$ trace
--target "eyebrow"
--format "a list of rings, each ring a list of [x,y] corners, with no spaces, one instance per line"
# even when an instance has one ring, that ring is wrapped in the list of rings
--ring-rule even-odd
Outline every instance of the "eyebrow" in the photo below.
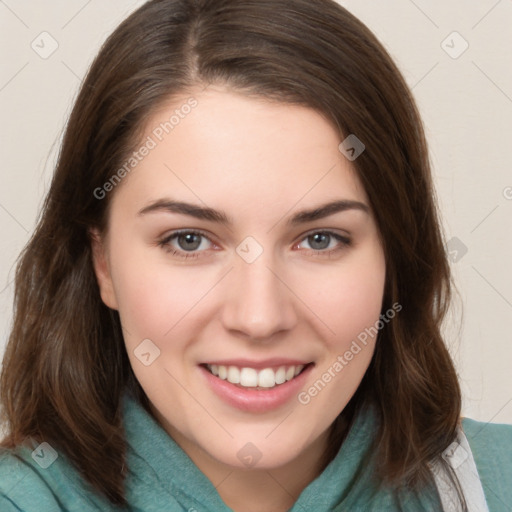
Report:
[[[207,207],[185,202],[166,199],[160,199],[155,201],[143,208],[138,213],[139,216],[157,212],[166,212],[187,215],[202,220],[210,221],[225,225],[231,225],[232,222],[225,212]],[[334,214],[350,210],[357,210],[369,213],[370,209],[367,205],[359,201],[342,199],[333,201],[307,210],[303,210],[294,214],[288,221],[287,224],[293,226],[318,220]]]

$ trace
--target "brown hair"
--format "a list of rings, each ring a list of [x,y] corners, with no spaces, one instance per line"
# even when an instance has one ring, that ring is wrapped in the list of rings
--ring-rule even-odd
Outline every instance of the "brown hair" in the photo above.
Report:
[[[21,255],[16,269],[14,322],[4,359],[0,393],[7,433],[3,447],[14,447],[29,437],[49,441],[65,453],[87,481],[116,504],[124,504],[125,444],[120,404],[123,391],[128,386],[147,407],[147,400],[134,376],[125,351],[119,316],[101,302],[91,258],[90,228],[106,229],[111,194],[99,201],[93,191],[109,180],[134,148],[146,120],[166,100],[193,87],[213,83],[225,84],[234,90],[282,102],[308,106],[324,114],[344,136],[355,133],[367,149],[353,164],[368,196],[382,237],[387,267],[383,312],[397,302],[404,308],[381,332],[370,367],[350,404],[335,423],[331,439],[340,441],[343,418],[364,403],[375,402],[380,418],[376,453],[381,481],[395,486],[424,484],[431,477],[427,465],[453,441],[460,418],[461,397],[455,370],[439,331],[449,301],[450,279],[434,198],[424,132],[413,98],[395,65],[376,38],[361,22],[332,0],[152,0],[143,5],[117,28],[105,43],[89,71],[70,117],[54,176],[35,232]],[[326,460],[332,459],[340,445],[334,441]]]

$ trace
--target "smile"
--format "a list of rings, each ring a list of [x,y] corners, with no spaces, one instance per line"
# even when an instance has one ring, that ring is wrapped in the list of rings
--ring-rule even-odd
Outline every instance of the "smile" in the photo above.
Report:
[[[293,402],[306,383],[315,365],[314,362],[307,363],[303,361],[284,360],[280,359],[256,363],[246,360],[220,361],[200,364],[199,368],[207,385],[212,392],[225,403],[239,410],[252,413],[264,413]]]
[[[269,389],[291,380],[300,374],[306,365],[300,365],[282,366],[275,368],[270,367],[259,370],[249,367],[225,366],[226,365],[207,364],[206,367],[212,374],[235,385],[246,388],[259,389]]]

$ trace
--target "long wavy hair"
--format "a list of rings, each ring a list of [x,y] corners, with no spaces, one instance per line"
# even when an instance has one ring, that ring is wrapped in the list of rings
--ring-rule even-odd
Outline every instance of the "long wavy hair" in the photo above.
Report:
[[[454,439],[460,420],[461,395],[455,370],[439,329],[450,300],[450,276],[436,205],[422,123],[410,91],[388,53],[364,25],[333,0],[151,0],[129,16],[106,41],[87,74],[70,116],[54,174],[36,229],[19,258],[16,269],[13,325],[4,358],[0,384],[2,417],[7,434],[1,445],[10,449],[30,438],[48,441],[64,453],[88,482],[114,504],[126,504],[124,489],[126,445],[122,423],[121,398],[128,387],[146,408],[148,402],[130,367],[118,314],[102,303],[92,264],[90,229],[105,230],[113,191],[100,200],[93,192],[107,183],[139,144],[143,126],[154,111],[173,96],[201,85],[220,84],[249,95],[312,108],[331,120],[342,138],[354,133],[367,148],[352,164],[368,195],[382,239],[387,268],[382,312],[399,303],[404,309],[380,332],[373,359],[356,394],[332,427],[332,441],[326,462],[335,456],[350,414],[364,403],[375,403],[380,422],[375,448],[378,474],[386,485],[418,488],[431,479],[429,465]]]

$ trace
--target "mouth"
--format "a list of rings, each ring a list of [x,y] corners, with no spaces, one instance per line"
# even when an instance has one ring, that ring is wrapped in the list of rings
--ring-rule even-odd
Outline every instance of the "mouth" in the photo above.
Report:
[[[239,388],[252,390],[263,391],[279,387],[299,376],[315,363],[310,362],[309,363],[268,365],[262,364],[253,365],[219,364],[202,364],[201,366],[214,376],[231,384]]]
[[[197,365],[207,387],[216,396],[229,406],[243,412],[262,414],[276,410],[292,403],[307,383],[316,363],[302,360],[276,358],[263,361],[256,361],[245,359],[236,359],[217,361],[212,361]]]

